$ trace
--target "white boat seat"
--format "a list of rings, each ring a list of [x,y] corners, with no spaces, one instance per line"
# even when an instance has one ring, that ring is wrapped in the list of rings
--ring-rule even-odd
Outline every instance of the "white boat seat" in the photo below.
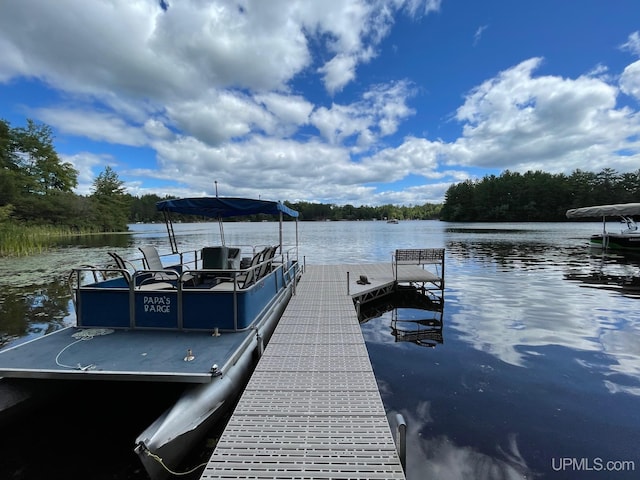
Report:
[[[182,282],[194,281],[194,276],[188,273],[183,272],[183,265],[178,265],[165,267],[156,248],[153,246],[144,246],[139,248],[143,255],[143,259],[145,266],[148,270],[154,271],[154,278],[157,280],[165,280],[167,281],[176,280],[177,276],[181,278]],[[170,271],[171,273],[163,274],[162,270]]]
[[[177,289],[176,285],[163,281],[156,281],[155,276],[142,281],[141,285],[136,285],[135,289],[144,290],[158,290]],[[107,252],[115,262],[118,272],[120,272],[126,281],[127,285],[131,285],[132,280],[132,276],[128,269],[134,266],[122,258],[121,256],[114,252]]]

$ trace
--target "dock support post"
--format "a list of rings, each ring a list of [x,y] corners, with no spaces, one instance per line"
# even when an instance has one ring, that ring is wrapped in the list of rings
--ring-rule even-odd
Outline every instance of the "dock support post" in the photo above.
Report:
[[[350,295],[350,273],[351,272],[347,271],[347,295]]]
[[[292,295],[295,296],[297,293],[298,272],[298,266],[299,266],[296,262],[296,264],[292,266],[289,268],[289,272],[293,271]]]
[[[397,430],[396,438],[397,446],[396,444],[399,457],[403,469],[406,475],[406,423],[403,414],[396,414]]]
[[[258,358],[261,358],[263,354],[264,350],[264,341],[262,336],[256,331],[257,335],[256,339],[257,341],[257,350]]]

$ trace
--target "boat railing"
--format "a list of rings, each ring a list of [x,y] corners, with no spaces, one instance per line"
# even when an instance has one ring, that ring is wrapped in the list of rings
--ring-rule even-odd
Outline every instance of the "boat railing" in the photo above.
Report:
[[[263,262],[252,268],[224,269],[202,269],[202,250],[188,250],[183,252],[162,254],[159,255],[165,267],[161,270],[152,270],[145,268],[144,257],[132,257],[125,262],[130,266],[130,270],[123,270],[114,268],[113,264],[95,265],[83,265],[73,270],[71,274],[76,282],[83,286],[112,278],[116,276],[130,276],[139,271],[138,277],[154,273],[156,278],[160,277],[163,273],[174,277],[182,283],[187,283],[195,273],[215,274],[220,276],[235,277],[239,274],[247,273],[253,269],[261,269]],[[275,254],[272,263],[289,263],[297,259],[297,246],[283,246],[284,253]],[[232,248],[240,248],[240,254],[246,261],[268,245],[257,245],[239,245]],[[77,275],[80,271],[83,275]]]
[[[431,265],[435,267],[435,275],[437,278],[438,289],[444,290],[445,253],[445,248],[429,248],[425,249],[397,249],[392,255],[392,266],[394,273],[394,277],[397,281],[399,277],[398,274],[400,266],[405,265],[409,266],[414,265],[420,266],[424,268],[425,265]]]
[[[188,250],[175,253],[167,253],[159,255],[166,269],[175,268],[179,271],[184,268],[191,269],[203,269],[202,248],[195,250]],[[228,248],[239,249],[239,257],[248,262],[255,254],[272,244],[236,244]],[[295,245],[285,245],[282,245],[282,252],[278,251],[275,258],[280,258],[284,261],[298,260],[298,247]],[[144,267],[143,256],[130,260],[136,265]]]
[[[622,230],[621,233],[624,234],[632,234],[639,233],[638,231],[638,227],[635,221],[632,217],[628,216],[621,216],[620,222],[628,228]]]
[[[152,270],[145,269],[132,272],[110,266],[98,266],[84,265],[73,270],[69,277],[69,284],[75,309],[79,311],[78,299],[82,291],[116,291],[128,290],[128,309],[129,315],[128,328],[136,328],[136,296],[138,291],[147,294],[169,293],[176,295],[177,313],[177,328],[182,330],[184,325],[183,308],[184,296],[187,292],[226,295],[233,294],[233,320],[234,330],[240,330],[238,319],[239,306],[238,296],[244,292],[250,293],[254,288],[263,288],[263,278],[273,274],[274,297],[280,290],[294,282],[294,292],[297,273],[297,261],[267,261],[258,263],[248,268],[232,269],[185,269],[181,272],[172,269]],[[245,279],[252,271],[255,277],[252,282],[245,284]],[[212,276],[213,281],[207,283],[200,278],[205,275]],[[260,277],[257,273],[269,263],[267,271]]]
[[[285,261],[298,261],[298,256],[299,252],[298,250],[298,246],[294,245],[283,245],[283,252],[281,252],[282,258],[287,260]]]

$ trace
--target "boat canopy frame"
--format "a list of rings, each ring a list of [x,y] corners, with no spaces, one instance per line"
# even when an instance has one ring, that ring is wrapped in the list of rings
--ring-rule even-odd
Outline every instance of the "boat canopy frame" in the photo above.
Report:
[[[284,215],[295,219],[296,252],[298,247],[298,220],[299,213],[280,202],[257,199],[234,197],[214,197],[201,197],[172,199],[160,201],[156,205],[157,210],[163,212],[172,253],[179,253],[170,213],[175,213],[187,215],[202,216],[217,219],[220,227],[221,245],[225,246],[223,223],[224,218],[249,216],[258,214],[275,215],[279,217],[279,243],[280,251],[283,252],[283,219]]]

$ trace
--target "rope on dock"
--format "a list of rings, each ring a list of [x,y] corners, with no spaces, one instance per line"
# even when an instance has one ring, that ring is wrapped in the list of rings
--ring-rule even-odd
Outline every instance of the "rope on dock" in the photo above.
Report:
[[[83,329],[71,335],[74,338],[84,340],[88,340],[94,338],[95,336],[99,336],[106,335],[114,333],[114,329],[98,328],[91,328],[89,329]]]
[[[84,371],[95,369],[95,365],[91,364],[84,366],[80,364],[72,365],[68,365],[64,364],[59,361],[60,356],[70,347],[80,342],[90,340],[96,337],[114,333],[114,329],[98,328],[93,328],[89,329],[83,329],[71,335],[72,337],[78,339],[64,347],[56,356],[55,361],[58,366],[65,368],[77,369]]]

